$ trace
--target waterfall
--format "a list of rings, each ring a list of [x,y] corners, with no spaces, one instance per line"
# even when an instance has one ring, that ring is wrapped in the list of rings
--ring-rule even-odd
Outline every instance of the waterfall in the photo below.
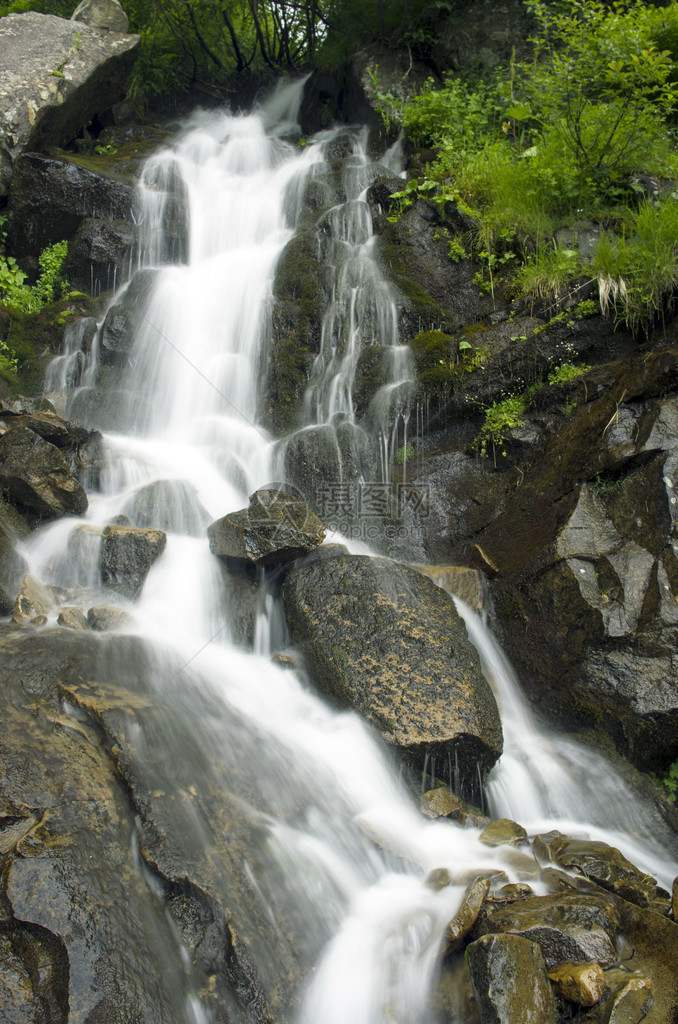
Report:
[[[302,148],[285,138],[301,93],[299,84],[276,95],[273,105],[246,116],[200,113],[193,118],[172,149],[152,156],[141,177],[139,261],[153,270],[153,282],[138,322],[128,366],[117,372],[115,428],[105,431],[106,463],[86,517],[47,525],[25,549],[32,570],[43,580],[82,589],[90,603],[110,601],[93,573],[101,528],[121,514],[137,525],[162,525],[168,536],[166,550],[151,570],[137,604],[129,604],[130,632],[142,642],[143,657],[125,669],[151,697],[142,719],[125,739],[144,778],[145,800],[153,812],[172,820],[172,857],[207,890],[250,901],[239,913],[239,928],[256,967],[257,983],[271,1003],[297,979],[281,1015],[304,1024],[382,1024],[393,1019],[429,1024],[441,937],[461,898],[467,878],[485,870],[513,870],[503,851],[478,844],[477,830],[424,821],[381,747],[357,716],[331,711],[299,677],[269,660],[286,642],[280,611],[270,594],[260,598],[253,652],[238,644],[233,608],[240,602],[208,550],[204,524],[246,504],[248,495],[273,475],[273,444],[258,420],[258,381],[270,322],[275,264],[293,233],[305,182],[312,178],[334,136],[326,131]],[[377,342],[390,350],[385,384],[374,400],[373,418],[382,436],[384,474],[393,459],[397,422],[408,424],[410,371],[406,351],[399,345],[394,295],[372,259],[364,135],[353,133],[347,201],[326,215],[321,227],[333,264],[331,294],[307,401],[310,426],[353,420],[353,375],[362,347]],[[50,371],[50,388],[75,387],[73,402],[93,387],[81,336],[68,334],[69,349]],[[207,1021],[198,994],[187,981],[185,1001],[175,1007],[175,1021]],[[455,884],[438,891],[425,882],[429,871],[447,868]],[[175,238],[177,188],[188,207],[186,235]],[[494,806],[503,811],[501,769],[490,787]],[[528,812],[523,798],[512,810],[521,821]],[[247,1022],[248,1014],[234,1005],[232,1019]],[[655,872],[660,867],[651,851],[646,858]],[[177,942],[177,969],[186,960]],[[568,804],[568,826],[577,818]]]

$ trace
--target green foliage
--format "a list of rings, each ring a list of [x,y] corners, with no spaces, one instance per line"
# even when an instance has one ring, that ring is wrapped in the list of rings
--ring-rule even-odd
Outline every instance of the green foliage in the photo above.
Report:
[[[494,462],[496,468],[496,452],[498,448],[505,457],[504,443],[510,430],[523,425],[523,417],[525,410],[525,397],[515,395],[494,403],[485,410],[485,421],[475,441],[475,448],[483,458],[487,456],[488,447],[491,442]]]
[[[581,364],[577,365],[568,363],[563,363],[548,375],[549,385],[554,386],[566,383],[579,377],[590,370],[592,366],[585,364]]]
[[[567,291],[569,282],[582,271],[582,263],[578,250],[557,246],[554,242],[539,248],[536,253],[528,255],[526,260],[517,273],[517,281],[521,294],[534,296],[543,299],[554,297],[558,299]]]
[[[666,794],[672,801],[677,802],[678,800],[678,761],[674,761],[668,772],[662,781],[662,786]]]
[[[536,121],[544,134],[561,145],[578,170],[600,175],[632,170],[640,159],[645,159],[649,148],[664,145],[664,122],[674,106],[676,95],[671,79],[673,64],[669,52],[658,49],[653,39],[656,20],[643,2],[605,4],[599,0],[569,0],[562,4],[547,3],[543,0],[525,0],[540,28],[534,40],[534,60],[519,69],[517,91],[525,103],[519,115],[514,106],[513,114],[519,121]],[[665,17],[675,24],[678,16],[675,4],[665,10]]]
[[[606,234],[602,236],[593,258],[593,269],[598,278],[601,303],[604,310],[611,308],[619,320],[634,328],[648,325],[655,316],[662,316],[673,301],[678,285],[678,200],[670,196],[658,203],[644,202],[638,210],[624,210],[622,229],[618,235]]]
[[[402,465],[411,460],[414,456],[414,449],[413,445],[408,443],[400,448],[397,454],[397,461],[398,465]]]
[[[25,285],[26,276],[17,264],[13,257],[0,257],[0,304],[18,311],[32,314],[37,313],[53,299],[60,272],[67,255],[67,241],[62,241],[44,249],[39,258],[40,273],[34,286]]]

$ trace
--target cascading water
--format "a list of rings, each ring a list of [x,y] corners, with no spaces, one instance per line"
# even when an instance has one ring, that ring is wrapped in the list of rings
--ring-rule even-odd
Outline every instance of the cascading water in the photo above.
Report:
[[[84,521],[61,521],[40,531],[26,552],[36,576],[85,592],[90,604],[104,599],[96,574],[100,529],[121,514],[137,525],[162,526],[168,533],[167,548],[150,572],[133,614],[132,634],[142,639],[130,664],[109,667],[138,680],[151,701],[123,737],[154,818],[172,823],[168,859],[227,904],[240,899],[239,928],[256,968],[257,989],[281,1016],[308,1024],[382,1024],[393,1019],[428,1024],[441,936],[460,899],[466,879],[481,870],[511,869],[502,852],[477,844],[477,830],[424,822],[366,727],[353,715],[332,713],[293,674],[272,664],[268,657],[286,642],[278,608],[268,595],[259,602],[253,654],[235,644],[238,594],[220,572],[205,539],[205,523],[246,504],[247,496],[271,477],[272,444],[257,422],[257,382],[270,313],[275,262],[292,233],[304,184],[322,159],[329,132],[301,150],[282,140],[270,109],[248,116],[198,115],[172,150],[156,155],[143,173],[148,202],[141,201],[144,259],[161,263],[178,257],[167,239],[166,193],[179,181],[189,209],[187,262],[160,266],[142,311],[126,377],[117,392],[127,403],[118,413],[119,431],[106,435],[106,464]],[[353,416],[351,392],[356,353],[370,333],[398,353],[395,311],[373,297],[389,291],[368,255],[372,243],[362,191],[366,186],[363,155],[355,161],[355,190],[347,208],[331,212],[333,253],[342,250],[309,399],[315,423]],[[400,407],[388,397],[406,378],[405,361],[395,354],[386,388],[384,425]],[[208,1020],[188,979],[186,1000],[174,1008],[174,1020]],[[275,97],[277,125],[294,122],[299,85]],[[50,388],[91,383],[68,362],[52,368]],[[437,892],[424,882],[428,871],[445,867],[458,883]],[[234,1021],[251,1020],[242,1000],[228,1007]],[[354,139],[354,153],[364,153],[364,140]]]

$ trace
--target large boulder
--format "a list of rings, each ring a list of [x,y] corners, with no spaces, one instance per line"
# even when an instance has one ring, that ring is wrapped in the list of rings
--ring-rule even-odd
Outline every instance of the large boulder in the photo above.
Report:
[[[283,585],[284,608],[292,642],[303,650],[319,687],[338,704],[359,711],[415,771],[427,770],[456,782],[460,793],[478,799],[479,775],[484,778],[502,751],[502,731],[495,699],[480,669],[480,659],[449,596],[416,571],[382,558],[340,555],[293,567]]]
[[[82,486],[72,473],[62,452],[54,445],[44,440],[29,427],[19,427],[9,431],[0,438],[0,485],[12,502],[29,513],[44,519],[52,518],[67,514],[83,515],[88,506],[87,496]]]
[[[50,146],[65,146],[97,116],[101,117],[125,95],[127,79],[137,53],[139,36],[99,30],[83,23],[30,11],[22,14],[12,14],[0,19],[0,146],[3,182],[0,192],[6,192],[13,161],[24,150],[43,150]]]
[[[284,563],[311,551],[321,544],[325,535],[325,527],[316,514],[303,501],[281,490],[260,490],[251,495],[249,508],[228,514],[210,525],[207,529],[211,553],[223,558],[253,565],[266,565]]]
[[[134,236],[132,214],[135,190],[132,185],[81,166],[72,158],[61,159],[28,153],[19,157],[15,164],[9,203],[9,236],[13,254],[29,270],[36,270],[37,254],[47,246],[63,239],[73,240],[65,270],[71,285],[92,294],[113,288],[127,273]]]

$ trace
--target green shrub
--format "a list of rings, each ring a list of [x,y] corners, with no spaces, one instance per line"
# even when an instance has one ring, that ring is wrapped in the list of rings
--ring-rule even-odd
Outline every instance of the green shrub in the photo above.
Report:
[[[592,366],[585,364],[576,365],[568,363],[563,363],[548,375],[548,380],[550,385],[555,386],[566,383],[579,377],[590,370]]]
[[[38,313],[46,305],[53,300],[60,272],[67,255],[68,245],[65,240],[44,249],[39,258],[39,276],[34,286],[25,285],[26,276],[13,257],[0,257],[0,304],[25,313]]]

